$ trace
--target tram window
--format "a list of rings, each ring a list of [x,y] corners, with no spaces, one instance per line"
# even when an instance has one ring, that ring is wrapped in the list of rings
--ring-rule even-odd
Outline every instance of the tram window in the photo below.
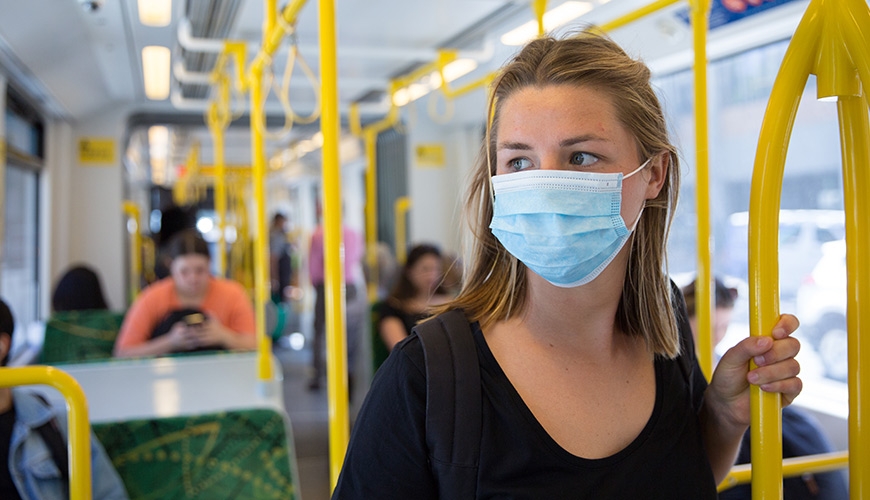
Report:
[[[839,292],[825,291],[832,304],[824,311],[805,307],[820,285],[812,277],[825,255],[824,246],[841,243],[845,236],[839,134],[836,105],[816,100],[816,79],[811,76],[804,91],[795,121],[784,172],[780,211],[779,253],[780,307],[783,312],[795,312],[803,323],[798,335],[805,340],[800,360],[806,384],[802,401],[808,402],[815,398],[812,379],[825,378],[824,403],[817,406],[833,415],[831,408],[845,408],[846,392],[829,384],[843,379],[835,367],[842,364],[842,331],[828,325],[825,320],[845,311],[845,287]],[[761,126],[777,72],[788,45],[788,40],[760,47],[711,62],[708,70],[709,92],[709,193],[713,248],[713,273],[733,277],[746,288],[748,277],[748,210],[753,171]],[[669,271],[672,275],[693,274],[697,268],[697,237],[694,103],[691,70],[656,77],[654,82],[660,93],[673,139],[679,150],[683,180],[678,207],[669,240]],[[746,293],[737,306],[725,340],[721,345],[726,348],[749,334],[748,297]]]
[[[0,294],[14,312],[18,325],[27,325],[38,319],[37,244],[37,216],[38,174],[30,169],[22,168],[11,163],[6,166],[5,185],[5,207],[2,262],[0,266]]]

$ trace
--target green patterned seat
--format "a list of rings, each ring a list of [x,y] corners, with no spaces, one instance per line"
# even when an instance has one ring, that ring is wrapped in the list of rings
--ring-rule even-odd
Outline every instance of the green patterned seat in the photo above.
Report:
[[[93,428],[124,482],[131,500],[209,499],[297,499],[295,453],[286,430],[289,426],[283,413],[270,409],[235,410],[211,414],[94,424]]]
[[[47,321],[45,329],[45,337],[39,362],[43,364],[54,364],[111,358],[114,344],[124,317],[124,313],[102,310],[89,310],[85,311],[71,311],[55,313]]]

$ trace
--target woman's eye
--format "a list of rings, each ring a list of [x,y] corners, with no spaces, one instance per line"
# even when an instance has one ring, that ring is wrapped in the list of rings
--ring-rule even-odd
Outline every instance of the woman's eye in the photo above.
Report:
[[[593,164],[598,161],[597,157],[589,153],[580,152],[572,153],[571,160],[571,164],[582,166],[588,166]]]
[[[532,162],[526,158],[516,158],[508,161],[508,166],[514,170],[519,171],[527,169],[532,166]]]

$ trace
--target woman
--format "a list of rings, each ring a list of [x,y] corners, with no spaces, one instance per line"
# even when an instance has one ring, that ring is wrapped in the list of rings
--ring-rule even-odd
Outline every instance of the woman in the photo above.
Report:
[[[394,345],[410,335],[412,327],[430,314],[432,306],[445,303],[449,298],[441,288],[442,276],[442,258],[440,250],[433,245],[421,244],[412,248],[408,254],[406,262],[391,293],[379,308],[378,332],[385,346],[391,351]]]
[[[256,347],[254,315],[250,300],[242,286],[233,281],[212,277],[209,272],[210,258],[207,245],[195,231],[189,230],[175,235],[169,245],[170,263],[170,276],[154,283],[145,289],[129,309],[115,345],[114,354],[119,357],[151,356],[177,352],[211,349],[247,350]]]
[[[474,239],[464,289],[444,309],[462,309],[471,325],[480,372],[481,414],[481,432],[473,493],[450,491],[427,441],[427,367],[422,345],[417,334],[398,344],[376,378],[355,426],[334,498],[716,498],[716,486],[733,464],[742,435],[749,423],[749,383],[780,394],[785,406],[800,392],[799,366],[794,359],[800,344],[788,335],[798,327],[796,318],[784,314],[770,336],[747,338],[724,355],[709,387],[689,348],[691,374],[681,374],[680,344],[687,328],[678,330],[675,313],[686,317],[681,297],[675,296],[664,272],[666,236],[680,186],[677,156],[669,141],[661,107],[651,87],[649,70],[604,36],[586,32],[565,40],[542,38],[529,43],[494,79],[490,106],[492,119],[466,202]],[[751,358],[760,368],[747,370]]]

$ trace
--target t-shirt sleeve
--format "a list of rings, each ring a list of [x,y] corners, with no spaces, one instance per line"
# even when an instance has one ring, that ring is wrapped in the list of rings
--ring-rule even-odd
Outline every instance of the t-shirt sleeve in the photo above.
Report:
[[[126,313],[116,341],[116,346],[124,348],[144,344],[151,338],[152,331],[161,318],[157,317],[155,306],[163,300],[157,290],[155,284],[145,288]]]
[[[234,332],[243,334],[252,335],[256,333],[254,310],[249,297],[241,285],[232,281],[223,281],[226,288],[226,299],[223,306],[227,308],[229,314],[225,326]]]
[[[373,498],[384,499],[437,499],[437,487],[428,462],[428,449],[425,442],[425,417],[426,383],[422,347],[418,338],[414,335],[400,343],[378,371],[355,424],[341,473],[332,500]]]

